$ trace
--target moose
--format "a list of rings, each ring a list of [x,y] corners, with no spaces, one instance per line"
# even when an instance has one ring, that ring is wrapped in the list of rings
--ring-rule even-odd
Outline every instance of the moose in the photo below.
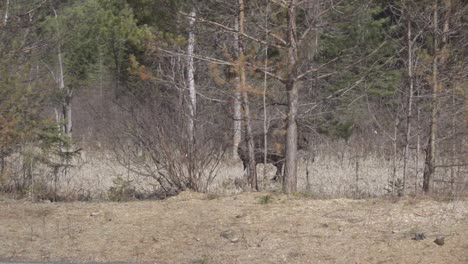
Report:
[[[282,179],[283,173],[283,167],[285,162],[287,125],[286,120],[281,120],[273,122],[267,131],[267,142],[266,161],[276,167],[276,171],[275,175],[272,179],[273,182]],[[265,160],[265,149],[264,145],[265,135],[264,133],[254,133],[253,137],[255,147],[254,151],[256,164],[263,164]],[[244,173],[247,170],[249,162],[247,142],[244,139],[237,149],[239,157],[243,164]],[[307,147],[308,142],[303,133],[299,132],[298,145],[299,150]]]

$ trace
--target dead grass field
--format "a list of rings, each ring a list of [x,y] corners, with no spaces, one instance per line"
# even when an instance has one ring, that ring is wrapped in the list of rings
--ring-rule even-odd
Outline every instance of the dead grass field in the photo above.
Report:
[[[372,200],[313,200],[308,198],[261,193],[252,193],[221,197],[186,192],[167,200],[120,203],[33,203],[0,199],[0,259],[46,261],[118,261],[163,263],[468,263],[468,201],[440,202],[427,199],[408,199],[393,201],[384,199]],[[415,232],[424,232],[427,239],[420,241],[411,240]],[[433,241],[437,235],[445,235],[445,244],[439,247]]]

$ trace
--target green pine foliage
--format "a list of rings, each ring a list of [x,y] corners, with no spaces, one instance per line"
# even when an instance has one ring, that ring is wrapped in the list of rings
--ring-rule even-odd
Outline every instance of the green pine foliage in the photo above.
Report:
[[[124,71],[127,67],[130,51],[140,50],[144,48],[145,40],[149,39],[150,35],[146,26],[138,26],[132,9],[122,1],[93,0],[77,2],[59,11],[57,19],[52,15],[48,16],[42,26],[44,37],[49,37],[58,41],[64,58],[64,66],[66,74],[65,82],[69,87],[76,88],[84,85],[94,77],[98,72],[99,63],[106,65],[112,70]],[[51,59],[55,60],[57,55],[51,54]]]
[[[386,14],[383,6],[375,4],[363,9],[362,6],[353,2],[342,6],[337,12],[332,12],[327,18],[329,22],[335,24],[336,26],[323,33],[321,37],[321,45],[319,59],[323,64],[330,60],[338,58],[332,66],[334,70],[338,71],[337,76],[333,76],[333,80],[329,82],[327,86],[330,92],[334,92],[339,91],[356,83],[363,77],[367,86],[360,84],[356,90],[368,89],[372,95],[373,94],[385,97],[394,95],[401,76],[401,69],[396,67],[393,70],[390,66],[398,59],[397,45],[392,36],[394,33],[395,27],[391,24],[390,17]],[[351,15],[344,18],[343,13]]]
[[[367,105],[368,100],[386,104],[393,104],[398,93],[398,88],[402,80],[404,71],[399,62],[399,45],[396,32],[396,27],[393,23],[388,11],[384,5],[372,2],[366,6],[367,1],[356,1],[342,4],[336,11],[326,16],[327,23],[334,25],[325,29],[320,36],[320,49],[317,58],[320,64],[328,65],[321,72],[333,74],[325,79],[321,83],[322,96],[334,95],[334,103],[330,104],[331,112],[324,121],[319,122],[320,132],[333,137],[349,138],[348,129],[353,124],[367,118]]]

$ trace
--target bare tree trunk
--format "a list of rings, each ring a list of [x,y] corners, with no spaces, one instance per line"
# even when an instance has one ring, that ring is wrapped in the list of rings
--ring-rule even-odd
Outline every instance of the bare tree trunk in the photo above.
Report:
[[[196,106],[196,92],[194,76],[194,58],[193,58],[195,43],[195,25],[196,13],[193,8],[189,16],[189,23],[187,53],[188,56],[187,61],[187,79],[189,96],[188,111],[189,109],[188,125],[189,147],[189,159],[188,170],[190,182],[190,188],[198,190],[194,166],[193,162],[195,157],[194,156],[194,152],[196,140],[195,133]]]
[[[6,26],[8,20],[9,4],[10,0],[6,0],[6,8],[4,18],[4,26]]]
[[[393,162],[392,181],[392,195],[396,194],[395,193],[396,176],[397,170],[397,154],[398,156],[397,147],[398,128],[399,122],[398,113],[395,114],[394,125],[394,134],[392,139],[393,141]]]
[[[441,54],[448,54],[448,46],[449,38],[448,38],[450,27],[450,19],[452,14],[451,9],[452,11],[452,4],[451,0],[447,0],[443,2],[445,4],[444,9],[445,9],[443,29],[442,36],[442,41]],[[450,175],[451,191],[453,195],[455,191],[455,168],[452,166],[450,166]],[[455,152],[456,154],[456,148],[455,143],[452,142],[451,159],[452,163],[455,163],[456,157]],[[456,115],[454,114],[451,121],[452,125],[452,136],[455,137],[456,133],[456,125],[455,123]],[[440,62],[442,66],[447,62],[448,57],[448,55],[441,56]],[[455,93],[453,88],[452,91],[452,107],[456,106],[455,105]]]
[[[450,166],[450,172],[451,192],[453,196],[455,193],[455,170],[454,166]],[[451,144],[452,145],[451,156],[451,160],[453,163],[457,163],[456,150],[456,145],[454,139]],[[452,125],[452,135],[455,136],[456,134],[456,117],[454,114],[451,121]],[[452,107],[455,108],[455,89],[452,89]]]
[[[234,118],[233,131],[234,129],[233,140],[233,157],[234,159],[238,159],[238,150],[240,143],[242,139],[241,135],[242,131],[242,123],[241,102],[241,96],[239,92],[240,91],[234,91],[234,102],[233,106]],[[239,82],[238,80],[237,83]]]
[[[237,85],[234,90],[233,113],[233,120],[234,118],[233,127],[233,159],[239,159],[238,152],[239,145],[242,139],[241,135],[242,133],[242,122],[241,103],[240,84],[239,75],[236,73],[235,82]],[[238,19],[235,22],[235,30],[239,30]],[[234,33],[235,42],[238,46],[238,35]]]
[[[73,93],[71,88],[66,88],[64,81],[64,68],[63,64],[61,48],[60,39],[60,27],[59,29],[57,14],[55,9],[53,9],[54,14],[57,25],[57,32],[59,35],[59,43],[57,47],[58,64],[59,68],[58,85],[59,90],[63,93],[64,97],[62,104],[62,109],[61,114],[57,114],[60,111],[56,110],[56,114],[56,120],[59,124],[62,123],[61,132],[67,137],[71,138],[72,124],[72,114],[71,101]]]
[[[268,77],[266,71],[264,75],[263,90],[263,107],[264,121],[263,125],[264,141],[264,158],[263,162],[264,166],[263,173],[263,183],[266,183],[267,181],[266,167],[268,156],[268,115],[266,102],[267,88],[267,83]],[[268,41],[268,25],[269,5],[269,1],[265,9],[265,39],[267,43]],[[268,45],[265,45],[265,57],[264,66],[265,70],[267,69],[268,65]]]
[[[442,35],[442,49],[446,49],[447,48],[448,40],[448,36],[450,24],[451,11],[452,7],[452,1],[450,0],[445,0],[444,2],[445,6],[445,10],[444,23]]]
[[[67,88],[66,90],[65,88],[65,98],[63,106],[64,126],[64,135],[65,135],[69,138],[73,137],[72,136],[72,109],[71,102],[73,93],[71,88]]]
[[[437,114],[438,108],[437,104],[438,98],[438,0],[435,0],[433,7],[433,35],[433,47],[434,45],[432,68],[432,105],[431,118],[430,135],[426,153],[425,165],[423,179],[423,190],[425,193],[429,193],[433,180],[435,168],[436,154],[436,145],[437,121]]]
[[[239,77],[240,84],[240,88],[243,102],[245,120],[244,125],[245,125],[246,139],[248,147],[249,165],[249,177],[248,181],[252,190],[258,190],[256,169],[255,152],[255,148],[254,141],[251,124],[250,115],[249,100],[248,96],[246,83],[245,62],[245,56],[244,49],[243,36],[245,33],[244,29],[245,13],[245,9],[244,0],[239,0],[239,25],[238,48]]]
[[[194,10],[191,10],[189,18],[189,33],[187,51],[188,58],[187,61],[187,80],[189,93],[189,97],[190,101],[188,105],[189,113],[189,119],[188,132],[191,144],[194,145],[195,139],[195,129],[196,107],[196,92],[194,76],[194,58],[193,58],[195,43],[195,22],[196,14]]]
[[[293,193],[297,191],[297,139],[298,135],[296,118],[298,109],[298,87],[296,78],[297,76],[297,62],[298,58],[297,43],[296,11],[297,0],[290,0],[288,6],[288,33],[288,76],[286,82],[286,87],[288,98],[288,120],[287,129],[286,152],[285,171],[283,185],[283,191],[288,194]]]
[[[405,146],[404,157],[403,180],[403,190],[402,194],[404,197],[406,190],[407,171],[408,163],[409,150],[411,131],[412,106],[414,85],[413,74],[413,49],[411,27],[411,21],[408,13],[408,26],[407,30],[408,46],[408,69],[409,89],[407,97],[407,106],[406,127],[406,131]]]
[[[359,164],[360,158],[360,153],[356,153],[355,158],[355,192],[354,196],[356,200],[357,199],[359,198],[359,180],[360,162]],[[358,150],[355,151],[358,152]]]
[[[0,150],[0,176],[3,176],[5,171],[6,162],[5,161],[5,152],[3,147],[1,147]]]
[[[415,182],[415,195],[417,194],[418,190],[419,171],[420,152],[420,140],[421,136],[420,125],[420,110],[418,106],[417,109],[417,137],[416,156],[416,163]]]

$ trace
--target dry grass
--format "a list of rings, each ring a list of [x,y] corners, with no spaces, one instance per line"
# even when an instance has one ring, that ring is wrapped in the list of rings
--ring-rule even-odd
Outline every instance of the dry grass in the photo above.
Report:
[[[425,199],[385,200],[313,200],[297,196],[288,197],[269,193],[255,193],[230,196],[208,196],[187,192],[164,201],[117,203],[54,203],[42,204],[0,199],[0,259],[100,261],[121,261],[163,263],[468,263],[468,201],[462,200],[448,203]],[[445,246],[439,246],[432,242],[437,235],[445,235]],[[424,232],[428,239],[421,241],[411,240],[415,232]],[[274,197],[264,205],[259,202],[266,194]]]
[[[356,156],[351,149],[345,149],[340,152],[331,152],[332,147],[317,148],[314,162],[307,162],[303,155],[299,161],[298,174],[298,191],[315,198],[367,198],[381,196],[388,193],[389,182],[392,178],[393,165],[392,160],[374,155],[362,156]],[[59,196],[69,200],[83,199],[104,200],[108,198],[108,191],[113,185],[113,180],[119,177],[132,183],[132,187],[141,193],[149,193],[154,192],[155,180],[136,175],[117,162],[112,154],[106,152],[84,152],[80,160],[76,162],[77,166],[70,170],[68,174],[60,178],[57,186]],[[235,179],[242,177],[243,171],[241,162],[228,159],[221,163],[217,177],[208,188],[208,192],[224,195],[238,194],[240,190],[235,185]],[[276,169],[271,163],[266,166],[260,163],[257,167],[260,189],[266,191],[280,191],[282,185],[269,181],[274,176]],[[456,198],[468,190],[463,186],[468,186],[468,178],[460,173],[453,191],[451,185],[438,181],[436,187],[444,195],[448,194]],[[416,181],[415,161],[413,160],[409,163],[408,180],[408,194],[414,193],[415,188],[421,191],[422,161],[419,162],[418,180]],[[402,160],[398,160],[396,178],[402,178]],[[435,179],[449,178],[450,173],[439,170]],[[266,177],[262,176],[265,169]]]

